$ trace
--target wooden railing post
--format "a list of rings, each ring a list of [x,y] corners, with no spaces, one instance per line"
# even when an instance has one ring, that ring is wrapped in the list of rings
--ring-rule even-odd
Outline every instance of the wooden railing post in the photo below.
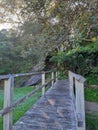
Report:
[[[75,78],[75,82],[76,96],[76,107],[77,121],[78,119],[77,124],[77,130],[85,130],[85,109],[84,96],[84,83],[79,81],[76,79]]]
[[[55,76],[56,74],[56,82],[58,79],[58,73],[57,70]]]
[[[74,73],[70,71],[69,72],[69,76],[70,86],[72,96],[73,94],[73,93],[75,94],[74,95],[75,95],[75,100],[73,100],[75,103],[76,114],[77,118],[76,116],[77,124],[77,130],[85,130],[85,105],[84,100],[85,102],[84,97],[84,83],[86,79],[80,75]],[[74,78],[75,80],[75,89],[74,86]],[[74,91],[75,91],[75,93],[74,92]]]
[[[74,93],[73,88],[74,90],[73,86],[74,88],[73,81],[73,74],[70,70],[68,73],[69,77],[69,81],[71,92]]]
[[[43,72],[42,77],[42,85],[46,84],[45,83],[45,72]],[[43,87],[42,90],[42,95],[46,94],[45,93],[45,87]]]
[[[13,94],[14,82],[14,78],[15,77],[11,76],[7,79],[5,79],[4,84],[4,108],[10,107],[12,104],[13,98]],[[12,118],[12,111],[10,111],[4,115],[3,118],[3,130],[12,130],[12,121],[13,123]]]
[[[52,87],[54,83],[54,79],[53,81],[54,77],[54,72],[52,72]]]

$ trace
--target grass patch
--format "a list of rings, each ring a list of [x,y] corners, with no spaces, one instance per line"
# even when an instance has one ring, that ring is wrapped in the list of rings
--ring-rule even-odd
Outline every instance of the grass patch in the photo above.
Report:
[[[0,90],[0,111],[3,107],[3,105],[4,95],[3,97],[4,93],[3,90],[4,89]]]
[[[41,95],[41,89],[39,92],[29,98],[23,103],[18,106],[18,107],[13,110],[13,123],[14,123],[23,115],[24,115],[25,112],[38,100]],[[15,88],[14,93],[14,101],[16,101],[28,93],[34,90],[34,87],[25,87],[21,88]],[[3,106],[3,95],[4,91],[2,90],[0,90],[0,106],[1,110]],[[2,118],[3,117],[0,117],[0,130],[4,130],[3,129],[2,123],[3,125],[2,121],[3,123]]]
[[[98,116],[89,114],[86,114],[86,126],[88,129],[89,130],[98,130]],[[94,102],[98,103],[98,90],[91,88],[85,88],[85,100],[92,102]],[[98,85],[98,76],[94,75],[96,76],[89,75],[87,78],[86,76],[87,84],[92,85]]]
[[[3,130],[3,120],[1,116],[0,119],[0,130]]]
[[[89,88],[85,88],[85,100],[93,102],[98,102],[98,90],[97,89]],[[98,85],[98,76],[96,75],[92,76],[94,75],[88,75],[90,76],[86,77],[87,84],[92,85]]]
[[[93,102],[98,102],[98,90],[97,90],[90,88],[85,88],[85,100]]]
[[[88,115],[87,113],[86,118],[86,125],[87,123],[86,127],[89,129],[87,130],[98,130],[98,116],[94,115]]]

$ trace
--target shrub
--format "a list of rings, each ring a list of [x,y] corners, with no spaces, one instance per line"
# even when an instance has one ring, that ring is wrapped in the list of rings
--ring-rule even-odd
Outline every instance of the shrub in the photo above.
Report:
[[[98,53],[97,44],[91,44],[85,47],[79,47],[75,49],[73,49],[67,52],[68,53],[64,52],[58,52],[57,55],[53,56],[50,60],[55,63],[57,63],[57,67],[59,71],[63,71],[67,69],[72,70],[74,72],[78,73],[82,75],[86,75],[90,73],[94,73],[98,74],[98,55],[97,57]]]

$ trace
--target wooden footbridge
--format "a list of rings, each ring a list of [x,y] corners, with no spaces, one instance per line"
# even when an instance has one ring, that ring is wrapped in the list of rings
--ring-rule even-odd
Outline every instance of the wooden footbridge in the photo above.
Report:
[[[4,80],[4,109],[0,112],[0,116],[3,116],[3,130],[85,130],[85,116],[84,97],[84,84],[85,78],[81,76],[70,71],[69,72],[69,79],[67,80],[58,80],[58,73],[56,72],[52,72],[52,79],[46,82],[45,81],[45,74],[50,72],[41,72],[42,76],[42,85],[38,87],[27,95],[23,97],[18,101],[14,103],[12,101],[12,96],[14,85],[14,78],[16,77],[28,75],[33,75],[38,74],[40,73],[32,73],[8,75],[0,76],[0,80]],[[40,89],[42,89],[42,96],[31,108],[31,109],[26,112],[23,117],[21,117],[13,126],[12,123],[12,117],[13,109],[26,99],[38,91]],[[52,82],[51,87],[46,93],[45,91],[45,87],[48,83]]]

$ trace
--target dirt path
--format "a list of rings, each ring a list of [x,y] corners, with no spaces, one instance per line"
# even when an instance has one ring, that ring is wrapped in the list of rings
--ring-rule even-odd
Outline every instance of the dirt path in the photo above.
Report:
[[[86,113],[91,114],[93,114],[98,115],[98,103],[85,101],[85,105]]]

